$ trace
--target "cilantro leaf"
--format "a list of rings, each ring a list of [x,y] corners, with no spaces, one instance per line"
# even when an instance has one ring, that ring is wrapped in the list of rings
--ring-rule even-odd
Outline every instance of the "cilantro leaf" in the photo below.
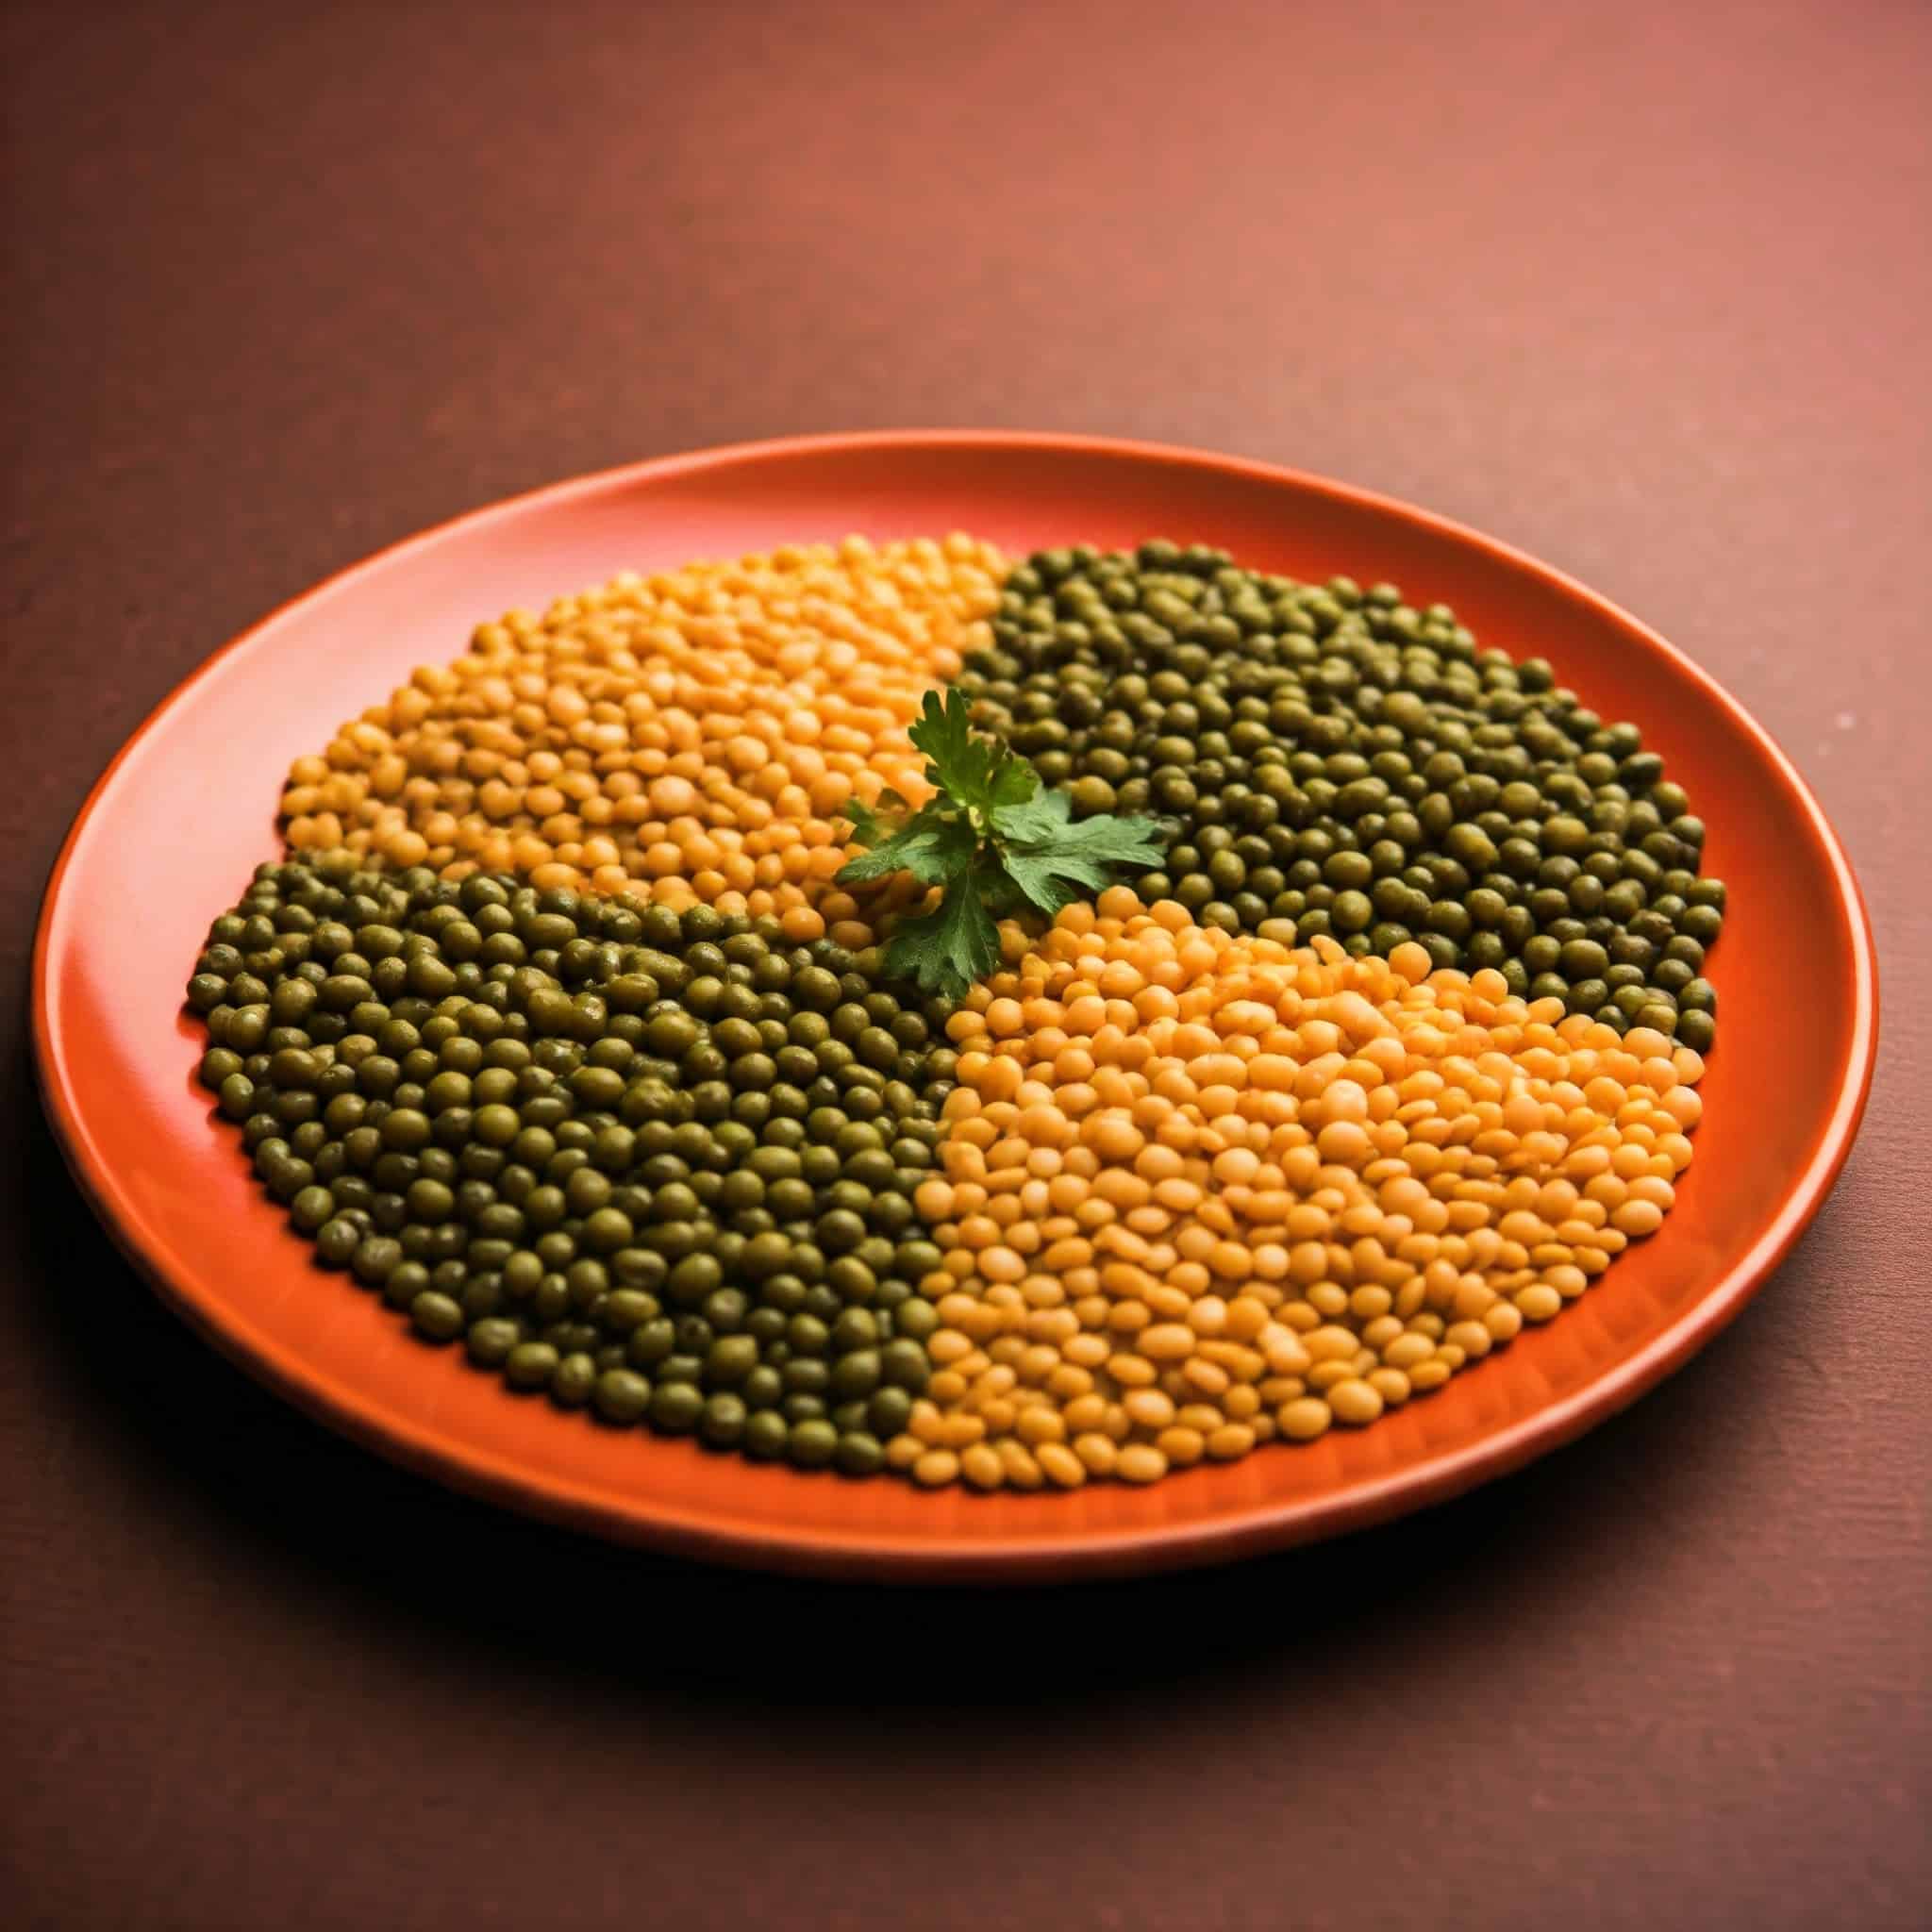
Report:
[[[836,876],[836,883],[848,886],[875,880],[903,869],[924,884],[949,883],[969,870],[977,847],[977,837],[963,816],[948,815],[930,802],[896,831],[881,840],[873,849],[846,864]]]
[[[915,748],[926,754],[927,778],[983,824],[998,808],[1016,806],[1034,794],[1040,781],[1036,771],[1003,744],[973,736],[970,726],[970,701],[957,687],[947,691],[943,703],[936,691],[925,692],[920,720],[909,728],[908,736]]]
[[[1042,912],[1055,912],[1085,890],[1098,891],[1108,887],[1114,866],[1158,866],[1161,856],[1158,828],[1153,820],[1136,817],[1095,816],[1077,822],[1071,821],[1071,801],[1066,791],[1049,791],[994,816],[1003,868],[1022,894]]]
[[[1086,891],[1097,892],[1112,882],[1106,867],[1089,861],[1058,855],[1008,852],[1003,858],[1004,869],[1028,903],[1046,914],[1055,912]]]
[[[914,748],[924,753],[928,760],[927,778],[965,806],[983,802],[991,772],[992,751],[989,744],[973,739],[970,732],[970,705],[964,693],[957,688],[948,691],[942,702],[938,691],[928,691],[924,696],[921,719],[908,728],[908,737]]]
[[[895,789],[888,787],[881,791],[876,807],[870,807],[855,796],[848,801],[843,814],[855,827],[852,842],[864,846],[877,846],[902,826],[910,809],[908,802]]]
[[[1015,804],[997,808],[992,817],[993,831],[1004,840],[1025,844],[1036,844],[1058,837],[1067,826],[1071,818],[1071,794],[1067,790],[1042,790]]]
[[[988,906],[981,874],[987,863],[983,858],[943,896],[938,908],[901,923],[887,954],[887,969],[945,997],[957,998],[998,962],[998,930]]]
[[[990,812],[995,823],[1000,813],[1019,809],[1038,794],[1040,784],[1039,774],[1032,765],[1023,758],[1008,753],[994,769],[990,789]]]
[[[1053,837],[1055,854],[1074,856],[1106,865],[1157,867],[1163,854],[1159,826],[1153,819],[1130,815],[1096,815],[1066,825]]]
[[[938,906],[901,922],[886,956],[889,971],[955,999],[998,963],[997,918],[1031,908],[1050,915],[1084,892],[1105,890],[1116,867],[1157,867],[1162,856],[1161,828],[1150,818],[1103,815],[1074,822],[1070,792],[1045,789],[1036,769],[1003,742],[973,734],[969,697],[956,687],[943,694],[928,691],[908,737],[927,760],[925,774],[938,794],[915,812],[893,791],[881,792],[876,809],[852,800],[845,809],[855,827],[854,843],[869,848],[837,874],[840,885],[862,885],[906,870],[918,883],[944,889]]]

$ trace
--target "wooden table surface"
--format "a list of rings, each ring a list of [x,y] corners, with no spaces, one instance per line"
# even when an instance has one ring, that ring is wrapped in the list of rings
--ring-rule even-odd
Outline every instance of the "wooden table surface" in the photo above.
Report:
[[[1865,1132],[1819,1223],[1748,1315],[1683,1374],[1574,1447],[1455,1506],[1350,1541],[1209,1574],[1027,1597],[920,1596],[760,1581],[638,1557],[508,1520],[393,1471],[288,1412],[188,1336],[116,1257],[68,1182],[37,1110],[24,1030],[9,1033],[1,1119],[0,1912],[22,1928],[758,1927],[1270,1932],[1276,1928],[1908,1927],[1928,1919],[1928,1378],[1932,1378],[1928,777],[1932,11],[1921,5],[96,5],[14,6],[5,32],[7,509],[0,978],[18,1015],[40,888],[72,812],[124,736],[193,663],[259,613],[377,545],[505,492],[656,452],[808,429],[935,424],[1093,430],[1215,446],[1330,474],[1442,509],[1563,566],[1657,625],[1723,678],[1789,748],[1842,831],[1874,908],[1887,1009]]]

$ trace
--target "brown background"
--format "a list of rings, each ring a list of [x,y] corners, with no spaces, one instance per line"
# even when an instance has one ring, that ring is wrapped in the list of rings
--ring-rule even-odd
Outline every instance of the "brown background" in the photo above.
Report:
[[[1924,6],[103,6],[16,7],[6,30],[8,476],[2,991],[18,1012],[40,883],[87,784],[156,699],[204,654],[266,608],[376,545],[509,491],[655,452],[792,430],[936,423],[1093,430],[1210,444],[1341,475],[1461,516],[1571,570],[1659,626],[1731,685],[1807,772],[1862,870],[1888,975],[1884,1056],[1861,1144],[1813,1232],[1743,1322],[1638,1408],[1525,1474],[1424,1518],[1341,1544],[1210,1575],[1025,1598],[894,1595],[740,1579],[605,1550],[504,1519],[391,1471],[283,1410],[188,1337],[110,1254],[49,1151],[16,1031],[0,1115],[0,1574],[5,1587],[0,1912],[29,1927],[889,1926],[962,1928],[1908,1926],[1932,1908],[1927,1852],[1928,1052],[1926,519],[1932,11]]]

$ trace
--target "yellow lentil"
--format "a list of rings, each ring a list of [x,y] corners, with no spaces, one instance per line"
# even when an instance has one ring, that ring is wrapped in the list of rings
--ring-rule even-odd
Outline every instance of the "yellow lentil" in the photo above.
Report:
[[[831,882],[846,856],[839,811],[855,795],[871,803],[887,785],[916,800],[930,792],[905,732],[927,689],[958,673],[962,656],[984,646],[1005,564],[992,546],[960,535],[875,545],[859,537],[614,581],[556,602],[541,616],[518,610],[476,628],[468,653],[448,667],[427,667],[291,769],[280,809],[291,851],[345,847],[387,867],[427,865],[453,878],[480,869],[523,871],[535,886],[636,891],[677,908],[707,901],[727,913],[777,916],[795,943],[824,935],[863,946],[872,935],[856,901]]]
[[[1310,1442],[1337,1423],[1362,1427],[1561,1310],[1628,1241],[1658,1226],[1687,1159],[1702,1061],[1641,1028],[1624,1036],[1551,1000],[1523,1001],[1495,972],[1436,972],[1418,945],[1356,959],[1324,937],[1307,946],[1199,926],[1182,908],[1117,889],[1066,908],[1040,938],[1004,928],[1002,971],[970,992],[947,1026],[959,1059],[938,1176],[920,1187],[915,1204],[945,1251],[928,1441],[958,1449],[958,1473],[984,1487],[1040,1474],[1062,1488],[1107,1475],[1141,1483],[1204,1460],[1231,1460],[1275,1435]],[[1020,1369],[995,1388],[984,1367],[1004,1344]],[[1024,1380],[1032,1406],[1017,1410],[1007,1393]]]

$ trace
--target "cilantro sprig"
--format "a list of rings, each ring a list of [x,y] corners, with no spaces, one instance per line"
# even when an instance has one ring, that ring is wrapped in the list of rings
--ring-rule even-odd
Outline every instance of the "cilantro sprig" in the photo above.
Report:
[[[1035,768],[1002,742],[973,734],[967,697],[956,688],[943,698],[929,691],[908,738],[927,760],[925,775],[937,793],[915,811],[896,791],[885,790],[874,808],[854,800],[847,808],[855,843],[868,849],[840,871],[837,882],[849,886],[875,881],[905,870],[921,885],[944,888],[936,907],[901,923],[887,956],[888,970],[946,997],[957,997],[998,962],[997,918],[1028,907],[1050,915],[1085,892],[1105,889],[1115,867],[1153,868],[1162,857],[1158,825],[1145,817],[1103,815],[1073,821],[1068,791],[1044,788]]]

